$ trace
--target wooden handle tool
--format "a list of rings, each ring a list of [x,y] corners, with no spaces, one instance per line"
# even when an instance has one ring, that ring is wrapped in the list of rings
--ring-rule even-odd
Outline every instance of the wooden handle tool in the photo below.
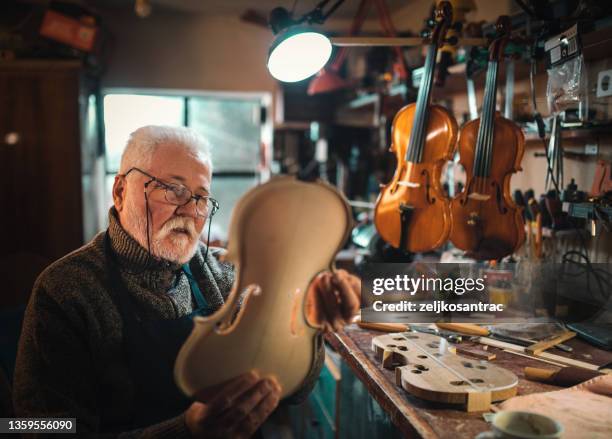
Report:
[[[571,331],[567,331],[560,334],[555,335],[546,338],[525,348],[525,352],[531,355],[537,355],[546,350],[554,346],[572,338],[577,334]]]
[[[536,368],[532,367],[525,367],[524,370],[525,378],[531,380],[555,385],[563,387],[570,387],[601,375],[599,372],[576,367],[568,366],[569,367],[564,367],[557,371],[549,369]]]
[[[475,324],[465,323],[436,323],[436,326],[441,329],[452,331],[468,335],[485,336],[489,336],[489,331],[485,328]]]
[[[404,324],[388,323],[373,323],[357,322],[358,326],[363,329],[374,330],[384,332],[391,332],[389,333],[398,332],[405,332],[409,330],[409,326]]]

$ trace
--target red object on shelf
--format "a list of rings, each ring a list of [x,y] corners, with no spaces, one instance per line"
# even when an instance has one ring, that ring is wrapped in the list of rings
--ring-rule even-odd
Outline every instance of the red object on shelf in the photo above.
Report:
[[[347,55],[347,47],[343,47],[338,50],[333,61],[330,66],[322,69],[311,81],[308,88],[308,94],[311,95],[333,91],[348,87],[352,83],[341,78],[338,72],[342,66]],[[388,11],[385,0],[361,0],[360,4],[351,26],[349,33],[350,37],[356,35],[361,28],[365,19],[371,3],[374,2],[378,10],[380,23],[386,36],[393,37],[397,35]],[[405,80],[408,76],[404,63],[402,53],[400,47],[394,47],[398,61],[394,67],[400,77]]]
[[[609,191],[612,191],[612,162],[603,160],[598,160],[592,186],[590,193],[591,196],[599,196],[604,194]]]
[[[336,70],[332,69],[323,69],[310,81],[307,93],[310,95],[329,92],[341,89],[348,87],[350,83],[339,76]]]
[[[93,50],[98,29],[94,26],[87,25],[75,19],[51,10],[46,10],[40,30],[41,35],[50,39],[58,41],[85,52],[89,52]]]

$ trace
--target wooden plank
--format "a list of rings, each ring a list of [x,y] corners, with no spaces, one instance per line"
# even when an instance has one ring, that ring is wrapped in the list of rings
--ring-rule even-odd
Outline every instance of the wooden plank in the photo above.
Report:
[[[510,354],[527,358],[542,362],[544,363],[553,365],[559,367],[567,367],[569,366],[539,357],[537,357],[522,353],[507,349],[503,349],[503,351]]]
[[[521,353],[524,355],[537,360],[541,358],[547,359],[565,365],[585,368],[591,370],[597,370],[600,368],[593,364],[560,356],[546,352],[543,352],[536,356],[527,354],[524,347],[486,337],[479,337],[477,342],[484,344],[506,350]]]
[[[490,361],[494,360],[497,356],[495,354],[482,349],[463,347],[460,345],[458,345],[453,348],[449,348],[457,354],[462,355],[466,355],[471,357],[485,360]]]
[[[78,69],[82,68],[82,63],[78,60],[59,60],[55,59],[51,60],[41,59],[17,59],[19,60],[0,61],[0,69],[5,70],[19,70],[17,71],[36,70],[49,71],[71,69]]]
[[[576,336],[576,333],[571,331],[565,331],[563,333],[551,336],[544,339],[525,348],[525,353],[532,355],[539,355],[544,351],[554,346],[570,339]]]

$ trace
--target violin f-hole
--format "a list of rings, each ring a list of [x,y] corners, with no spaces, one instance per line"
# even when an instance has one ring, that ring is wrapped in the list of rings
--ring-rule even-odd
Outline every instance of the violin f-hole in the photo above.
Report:
[[[507,214],[508,210],[503,204],[503,196],[502,191],[498,183],[497,185],[496,182],[492,182],[492,186],[496,187],[495,188],[496,194],[496,200],[499,212],[502,214]]]

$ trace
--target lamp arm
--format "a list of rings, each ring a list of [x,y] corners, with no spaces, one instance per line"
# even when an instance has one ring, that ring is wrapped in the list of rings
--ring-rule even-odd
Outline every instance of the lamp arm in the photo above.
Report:
[[[364,22],[368,12],[371,0],[361,0],[356,14],[354,18],[349,31],[349,35],[352,36],[356,35],[360,30]],[[339,72],[340,69],[345,60],[348,53],[348,49],[344,47],[339,49],[330,67],[332,71]]]
[[[332,13],[336,11],[336,9],[345,1],[343,0],[338,0],[329,10],[323,17],[323,20],[326,20]],[[328,0],[324,0],[324,1],[326,4]]]

